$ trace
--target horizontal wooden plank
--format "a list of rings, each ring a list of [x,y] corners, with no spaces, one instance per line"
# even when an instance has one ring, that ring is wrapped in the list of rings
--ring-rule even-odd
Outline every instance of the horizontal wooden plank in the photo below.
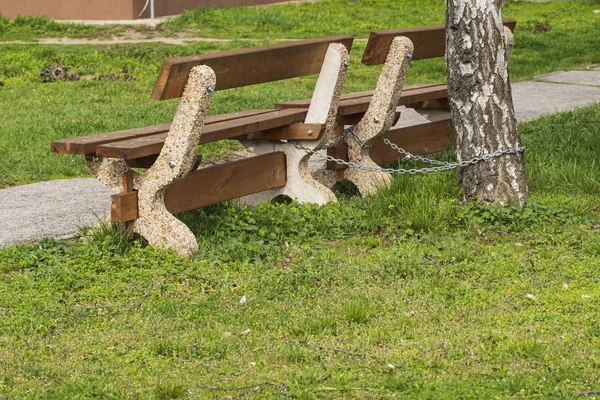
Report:
[[[408,104],[415,95],[422,97],[423,93],[432,93],[433,98],[438,98],[439,94],[439,89],[447,87],[446,84],[434,83],[428,83],[426,84],[417,84],[404,87],[401,97],[400,104]],[[340,104],[351,104],[353,100],[364,102],[367,98],[369,103],[374,91],[366,91],[364,92],[360,92],[344,94],[340,97]],[[276,108],[284,109],[291,108],[308,108],[310,105],[311,99],[305,99],[303,100],[299,100],[286,102],[282,102],[275,104]],[[343,114],[346,115],[353,115],[351,114]]]
[[[300,100],[281,102],[275,104],[275,108],[283,109],[292,108],[309,108],[311,103],[311,99],[304,99]],[[367,91],[363,92],[359,92],[344,94],[341,95],[339,101],[344,100],[362,97],[368,96],[372,96],[375,91]]]
[[[237,198],[266,190],[285,186],[287,181],[286,168],[286,158],[284,152],[276,152],[197,170],[167,189],[165,200],[166,207],[170,212],[175,213],[194,209],[208,205]]]
[[[165,195],[165,207],[173,214],[194,209],[266,190],[285,186],[287,181],[286,168],[286,160],[284,152],[276,152],[209,167],[194,171],[168,188]],[[111,222],[126,222],[138,218],[138,201],[137,192],[130,192],[112,196],[111,215]]]
[[[445,26],[441,25],[437,26],[420,27],[401,29],[372,31],[370,36],[361,62],[366,65],[379,65],[385,63],[389,49],[394,38],[398,36],[403,36],[407,37],[413,42],[414,50],[412,59],[415,60],[440,57],[444,57],[445,53]],[[503,22],[514,32],[516,21],[508,19]]]
[[[97,147],[103,144],[134,139],[137,138],[150,136],[168,132],[172,124],[168,123],[159,125],[99,134],[55,141],[51,143],[51,152],[62,154],[94,154]],[[206,117],[205,125],[208,125],[250,116],[268,113],[274,111],[271,109],[257,109]]]
[[[51,152],[62,154],[94,154],[97,146],[107,143],[134,138],[147,136],[169,131],[170,124],[155,125],[157,126],[146,127],[93,135],[69,139],[55,141],[51,143]]]
[[[350,50],[353,40],[353,36],[345,35],[299,41],[227,51],[210,53],[196,56],[177,58],[164,60],[152,95],[156,100],[163,100],[180,97],[182,93],[192,68],[199,65],[206,65],[212,68],[216,75],[216,90],[220,90],[310,75],[319,73],[329,44],[334,43],[342,43]]]
[[[269,113],[250,116],[208,125],[203,127],[200,139],[200,144],[207,143],[220,140],[233,138],[293,124],[304,120],[307,112],[307,109],[287,109],[285,110],[273,110]],[[143,137],[119,142],[103,144],[97,147],[97,155],[104,157],[127,159],[132,159],[144,157],[159,153],[163,146],[168,133]]]
[[[449,149],[452,142],[452,124],[450,119],[413,126],[397,128],[392,128],[384,137],[388,139],[393,143],[409,152],[413,154],[420,155],[435,153]],[[374,142],[370,150],[371,158],[378,164],[382,164],[397,161],[402,158],[402,155],[379,139]]]
[[[135,159],[131,159],[127,160],[126,161],[129,166],[129,167],[136,168],[150,168],[155,162],[158,157],[158,155],[151,155],[149,156]]]
[[[434,86],[414,89],[414,90],[403,91],[400,100],[399,105],[413,104],[430,100],[447,98],[447,84],[439,84]],[[364,114],[367,110],[371,101],[371,96],[366,96],[364,97],[356,98],[344,100],[339,102],[338,114],[344,116],[358,114]]]
[[[238,140],[318,140],[324,131],[324,124],[310,124],[298,123],[296,124],[288,125],[286,126],[267,130],[234,138]]]

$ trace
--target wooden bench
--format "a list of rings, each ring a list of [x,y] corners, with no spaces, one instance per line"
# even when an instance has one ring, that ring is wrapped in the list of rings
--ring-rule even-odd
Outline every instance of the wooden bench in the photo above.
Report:
[[[399,103],[415,108],[447,108],[447,90],[444,84],[415,85],[402,90],[410,58],[419,59],[443,55],[443,27],[377,32],[371,35],[362,62],[368,65],[386,63],[375,91],[340,95],[349,62],[348,53],[354,39],[346,35],[166,60],[162,66],[153,93],[155,99],[162,100],[182,97],[173,123],[56,141],[51,144],[52,152],[85,155],[89,171],[113,190],[111,219],[115,222],[135,223],[135,229],[153,245],[171,248],[187,257],[197,249],[196,237],[173,214],[240,197],[252,202],[284,194],[302,201],[322,203],[337,200],[329,188],[335,180],[348,179],[356,183],[363,195],[390,181],[386,174],[353,169],[343,170],[337,165],[323,165],[313,176],[306,166],[313,152],[323,148],[341,134],[344,125],[355,124],[354,137],[349,137],[328,152],[367,165],[398,160],[399,154],[383,144],[380,139],[397,119],[396,109]],[[319,75],[312,99],[277,104],[275,109],[248,110],[210,117],[205,117],[214,91],[309,75]],[[393,129],[386,137],[417,155],[440,151],[449,148],[451,129],[447,120],[423,126]],[[196,145],[223,139],[237,139],[256,152],[257,156],[220,165],[197,169]],[[133,171],[132,167],[149,168],[143,175]],[[408,36],[417,44],[415,48],[407,38],[398,35]]]
[[[371,32],[361,61],[366,66],[380,65],[385,62],[392,41],[398,36],[410,38],[414,46],[412,61],[442,57],[445,57],[445,26],[437,26],[375,31]],[[385,138],[415,155],[424,155],[449,150],[453,143],[451,118],[448,112],[445,118],[418,125],[394,127],[385,134]],[[420,84],[404,87],[398,105],[417,110],[428,110],[436,109],[449,111],[448,92],[446,83]],[[350,125],[361,119],[371,102],[373,91],[345,94],[340,97],[338,113],[338,123],[345,125]],[[370,149],[370,157],[376,164],[383,164],[401,160],[404,156],[383,142],[383,137],[374,140]],[[337,172],[335,177],[330,176],[320,180],[328,186],[348,178],[348,172],[353,173],[344,165],[328,162],[327,169]],[[328,154],[338,159],[349,160],[347,143],[339,142],[335,148],[329,149]],[[279,102],[276,106],[282,110],[305,108],[310,104],[310,100]],[[507,19],[503,23],[512,33],[515,29],[516,21]]]
[[[135,229],[153,245],[173,248],[184,255],[190,255],[198,247],[194,235],[172,214],[270,189],[286,187],[290,170],[299,168],[290,164],[282,150],[247,159],[194,171],[197,159],[195,152],[198,144],[224,139],[297,140],[314,149],[334,136],[337,105],[349,63],[348,50],[354,41],[350,35],[339,36],[165,60],[153,92],[153,98],[160,100],[182,97],[173,123],[56,141],[51,144],[51,152],[85,155],[89,171],[114,191],[111,219],[116,222],[136,220]],[[315,107],[302,108],[250,110],[205,118],[214,91],[315,74],[320,74],[313,96]],[[336,199],[331,192],[315,181],[306,183],[304,178],[300,184],[303,193],[309,191],[322,197],[321,202]],[[143,175],[134,172],[131,167],[149,168]]]

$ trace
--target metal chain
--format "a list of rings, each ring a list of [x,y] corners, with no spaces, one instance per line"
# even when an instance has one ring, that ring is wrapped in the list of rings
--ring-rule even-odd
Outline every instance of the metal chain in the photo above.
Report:
[[[413,174],[444,171],[476,164],[480,162],[485,161],[508,154],[517,154],[525,151],[525,147],[511,148],[498,150],[494,152],[468,160],[456,162],[444,162],[436,160],[427,159],[423,157],[417,156],[407,152],[385,139],[384,140],[390,145],[398,151],[414,159],[439,165],[435,167],[416,169],[415,168],[409,169],[399,168],[399,169],[375,167],[367,166],[335,158],[329,155],[324,156],[326,160],[352,168],[376,172],[394,173],[401,174]],[[317,151],[301,146],[298,142],[290,142],[297,148],[304,151],[308,154],[315,155]],[[338,138],[334,143],[338,143],[341,139]],[[347,129],[340,137],[342,137],[346,134]],[[333,144],[329,144],[329,147]]]
[[[322,148],[331,148],[333,147],[343,140],[349,135],[351,135],[355,137],[357,136],[354,131],[356,126],[357,125],[351,125],[343,131],[341,135],[331,142],[329,143],[325,146]]]
[[[407,151],[393,143],[387,138],[383,138],[383,142],[392,148],[405,156],[401,161],[406,161],[412,159],[426,163],[437,165],[444,165],[448,164],[447,162],[431,159],[413,154]]]

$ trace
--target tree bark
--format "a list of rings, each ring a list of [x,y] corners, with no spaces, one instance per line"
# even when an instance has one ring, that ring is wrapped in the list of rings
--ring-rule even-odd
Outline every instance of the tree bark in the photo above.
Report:
[[[513,37],[506,38],[501,15],[502,0],[447,0],[446,29],[446,57],[449,100],[456,136],[458,158],[461,162],[501,150],[521,147],[514,110],[507,66],[507,62]],[[512,202],[522,208],[529,195],[523,152],[514,154],[506,154],[462,168],[459,172],[459,186],[462,192],[462,199],[465,204],[477,198],[487,204],[498,204],[504,206]]]

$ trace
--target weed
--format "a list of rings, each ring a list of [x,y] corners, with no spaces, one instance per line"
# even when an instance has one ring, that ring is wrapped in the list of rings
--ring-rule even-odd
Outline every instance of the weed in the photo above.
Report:
[[[372,306],[367,299],[362,299],[360,300],[354,300],[349,302],[343,306],[342,310],[343,318],[349,322],[359,324],[363,324],[369,321],[373,315]]]
[[[156,399],[161,400],[166,400],[177,399],[182,398],[187,396],[187,391],[185,387],[174,381],[167,382],[161,382],[156,385],[154,389],[154,395]]]
[[[552,29],[551,28],[550,24],[546,21],[547,22],[534,21],[534,24],[533,33],[536,34],[550,31]]]
[[[133,244],[139,246],[141,243],[141,238],[139,238],[134,242],[130,242],[129,238],[129,234],[125,229],[123,224],[112,223],[105,219],[100,219],[98,223],[95,226],[83,227],[79,233],[79,235],[84,241],[88,245],[96,247],[100,250],[110,252],[116,254],[123,254],[127,253]]]

